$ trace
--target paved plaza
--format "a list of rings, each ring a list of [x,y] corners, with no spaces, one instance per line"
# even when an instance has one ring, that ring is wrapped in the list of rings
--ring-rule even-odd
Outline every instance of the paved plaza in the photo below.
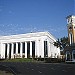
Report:
[[[0,65],[6,66],[4,67],[5,70],[5,67],[7,67],[12,70],[12,71],[14,74],[15,75],[75,75],[75,64],[71,64],[59,63],[36,63],[22,62],[23,63],[19,62],[0,62]],[[1,70],[1,66],[0,68]],[[2,68],[3,70],[3,67]]]

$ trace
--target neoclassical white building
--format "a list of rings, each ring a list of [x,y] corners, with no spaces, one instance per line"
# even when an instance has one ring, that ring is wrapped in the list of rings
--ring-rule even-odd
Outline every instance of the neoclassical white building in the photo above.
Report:
[[[35,32],[37,33],[32,33],[22,34],[16,35],[4,36],[0,36],[0,59],[5,59],[20,58],[24,58],[22,57],[27,58],[32,58],[32,57],[36,58],[41,57],[42,58],[46,57],[57,58],[59,55],[60,57],[60,49],[55,46],[54,45],[55,40],[56,42],[56,38],[52,36],[49,32]]]

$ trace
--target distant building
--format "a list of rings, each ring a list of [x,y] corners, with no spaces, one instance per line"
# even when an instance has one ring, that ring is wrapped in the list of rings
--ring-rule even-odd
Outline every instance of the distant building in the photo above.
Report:
[[[43,58],[45,57],[50,58],[58,58],[56,57],[60,56],[60,49],[55,46],[54,47],[54,42],[56,42],[55,36],[54,38],[49,32],[35,32],[37,33],[32,33],[22,34],[16,35],[4,36],[0,36],[0,58],[3,59],[7,59],[22,58],[33,58],[31,57],[36,58],[40,57]]]
[[[71,15],[70,14],[67,18],[67,23],[68,35],[69,43],[70,45],[65,48],[66,61],[75,61],[75,16]]]

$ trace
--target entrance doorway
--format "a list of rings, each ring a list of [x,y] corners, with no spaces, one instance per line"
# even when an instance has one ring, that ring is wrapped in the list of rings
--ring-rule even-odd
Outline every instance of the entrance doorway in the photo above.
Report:
[[[71,55],[69,51],[67,51],[66,54],[66,61],[70,61],[71,59]]]

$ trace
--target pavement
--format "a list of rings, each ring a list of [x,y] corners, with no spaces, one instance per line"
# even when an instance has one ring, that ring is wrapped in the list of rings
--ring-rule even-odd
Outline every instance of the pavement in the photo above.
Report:
[[[5,69],[6,66],[8,68],[9,68],[13,74],[14,75],[75,75],[75,64],[71,64],[61,63],[41,63],[27,62],[0,62],[0,65],[1,65],[3,65],[2,67],[1,69],[1,66],[0,66],[0,70],[3,69]],[[3,66],[5,66],[4,68]]]

